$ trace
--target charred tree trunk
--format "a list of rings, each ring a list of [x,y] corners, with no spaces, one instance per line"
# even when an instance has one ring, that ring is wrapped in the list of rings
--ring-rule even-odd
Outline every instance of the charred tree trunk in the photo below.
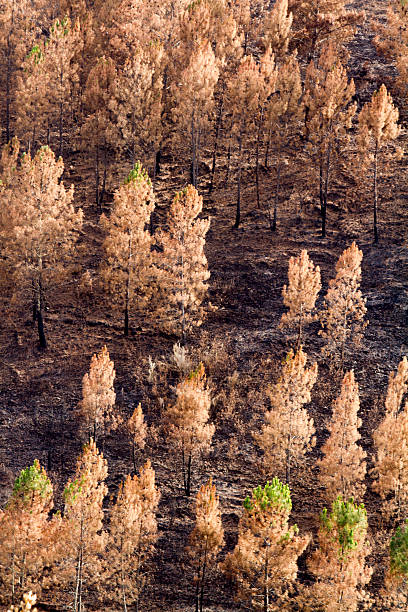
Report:
[[[236,216],[234,225],[234,229],[238,229],[240,224],[241,216],[241,186],[242,164],[242,130],[238,137],[238,176],[237,191],[236,212]]]
[[[216,159],[218,147],[218,143],[221,126],[222,115],[224,99],[223,93],[222,93],[217,116],[215,135],[215,140],[213,153],[212,158],[212,163],[210,183],[208,193],[211,194],[214,186],[214,181],[216,165]]]
[[[377,222],[378,200],[378,141],[376,141],[375,151],[374,158],[374,200],[373,219],[374,243],[377,244],[379,239],[378,233]]]

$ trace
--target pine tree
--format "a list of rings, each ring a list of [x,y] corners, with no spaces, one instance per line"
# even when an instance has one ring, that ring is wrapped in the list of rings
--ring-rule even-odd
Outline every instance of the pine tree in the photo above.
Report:
[[[327,499],[334,499],[340,494],[344,500],[351,497],[362,499],[365,492],[364,480],[366,472],[365,453],[357,443],[361,436],[358,431],[363,421],[357,416],[359,408],[359,398],[358,385],[355,381],[353,369],[345,374],[342,383],[340,395],[336,399],[333,404],[332,418],[328,428],[330,433],[329,437],[322,448],[323,458],[317,462],[319,469],[319,481],[324,490]]]
[[[216,58],[209,42],[205,41],[195,47],[192,53],[188,64],[181,74],[177,82],[173,84],[172,90],[174,101],[173,117],[177,125],[177,133],[180,142],[184,140],[186,132],[190,132],[191,172],[191,183],[196,188],[198,184],[198,176],[201,146],[206,137],[209,121],[209,117],[214,105],[214,92],[219,75]]]
[[[34,38],[45,21],[42,14],[45,7],[45,2],[38,0],[34,3],[27,0],[9,0],[1,3],[0,34],[0,60],[2,68],[0,79],[1,100],[0,105],[1,118],[6,142],[11,141],[13,130],[13,115],[19,108],[21,102],[16,91],[21,65],[30,40]]]
[[[397,372],[390,374],[385,405],[385,416],[373,434],[374,446],[376,451],[375,464],[373,470],[376,480],[373,485],[373,489],[378,493],[384,501],[384,514],[389,515],[396,511],[398,517],[408,509],[408,401],[402,406],[403,399],[408,390],[408,361],[405,356],[399,364]]]
[[[290,485],[291,469],[294,465],[299,464],[305,454],[314,444],[314,429],[313,420],[302,406],[311,401],[311,391],[317,379],[317,362],[307,369],[306,364],[307,357],[301,347],[295,354],[292,349],[288,354],[283,365],[281,377],[269,393],[271,409],[265,412],[265,423],[262,427],[261,433],[256,432],[252,435],[264,453],[263,459],[265,472],[269,475],[275,473],[285,475],[287,484]]]
[[[164,416],[164,424],[168,434],[168,438],[174,445],[173,450],[181,456],[183,479],[185,494],[189,497],[191,490],[192,464],[201,453],[208,451],[216,427],[208,423],[211,398],[209,390],[206,386],[206,380],[204,368],[201,362],[197,369],[192,371],[188,377],[177,385],[176,392],[176,401],[174,405],[168,407]]]
[[[208,575],[214,567],[216,558],[220,550],[224,544],[224,532],[221,519],[221,512],[219,506],[219,499],[211,477],[207,484],[202,485],[196,496],[195,513],[195,526],[190,536],[188,551],[191,557],[195,570],[195,608],[196,612],[203,612],[204,590],[208,579]]]
[[[378,228],[377,224],[378,220],[378,167],[379,157],[382,150],[389,143],[397,138],[400,132],[400,128],[397,123],[398,119],[398,109],[394,107],[391,96],[388,93],[384,83],[378,91],[374,93],[371,101],[364,105],[359,115],[359,133],[358,135],[360,151],[364,157],[374,147],[373,156],[373,222],[374,242],[378,244]]]
[[[277,0],[270,11],[267,15],[264,21],[264,27],[265,33],[264,37],[265,43],[265,48],[270,47],[276,58],[280,59],[284,57],[288,50],[291,34],[291,28],[293,20],[293,13],[288,11],[288,0]]]
[[[78,460],[74,479],[69,481],[64,491],[64,523],[62,531],[65,548],[64,558],[54,569],[57,579],[61,585],[68,584],[74,584],[74,600],[71,604],[74,612],[82,612],[84,605],[83,600],[87,587],[97,580],[101,570],[101,555],[105,550],[107,538],[106,532],[102,531],[103,525],[103,500],[107,492],[107,488],[104,482],[107,475],[107,462],[99,452],[92,438],[89,443],[85,445],[82,453]]]
[[[306,71],[305,90],[303,101],[305,116],[305,136],[308,152],[318,171],[319,179],[319,193],[322,237],[326,237],[326,227],[327,205],[330,183],[336,168],[336,158],[347,140],[347,129],[351,128],[352,119],[356,111],[357,105],[350,103],[355,92],[354,81],[348,82],[346,69],[342,65],[333,44],[328,44],[322,49],[318,62],[311,61]]]
[[[115,143],[116,129],[110,108],[110,104],[116,93],[116,82],[117,76],[115,67],[112,59],[102,56],[89,72],[83,97],[85,118],[82,128],[83,146],[88,150],[90,143],[94,149],[95,159],[95,199],[97,208],[101,209],[106,187],[108,160],[108,147]],[[100,174],[101,157],[103,170],[101,186]]]
[[[368,323],[363,321],[366,311],[365,301],[360,290],[362,253],[354,241],[351,246],[342,253],[336,265],[336,277],[329,282],[329,287],[325,299],[325,309],[321,316],[323,330],[319,332],[327,342],[322,352],[330,356],[333,363],[338,362],[343,369],[346,346],[350,340],[357,346],[361,339],[364,329]]]
[[[294,17],[293,26],[293,42],[303,56],[310,60],[315,54],[317,49],[324,43],[329,41],[335,44],[338,48],[342,47],[344,53],[344,46],[354,35],[357,26],[364,21],[364,12],[358,12],[354,10],[347,10],[347,0],[289,0],[289,8],[293,13]]]
[[[118,75],[116,86],[116,95],[110,102],[110,107],[115,115],[118,129],[118,138],[116,144],[118,152],[125,150],[133,166],[137,163],[138,156],[153,169],[151,173],[154,184],[158,169],[158,162],[164,134],[163,116],[163,77],[164,49],[162,45],[156,41],[152,41],[145,49],[140,43],[132,51]]]
[[[63,139],[66,122],[73,118],[68,113],[68,103],[73,108],[73,103],[78,80],[78,65],[75,58],[81,52],[82,44],[79,22],[72,24],[68,17],[56,20],[49,29],[49,37],[39,44],[34,45],[27,58],[25,69],[31,78],[25,79],[23,74],[19,80],[18,97],[23,101],[18,110],[18,120],[21,125],[21,132],[29,126],[31,117],[35,119],[37,128],[46,128],[46,132],[34,133],[32,144],[34,148],[37,139],[43,142],[46,136],[48,145],[56,132],[58,147],[58,157],[63,155]],[[44,84],[39,83],[37,79],[44,79]]]
[[[116,396],[113,385],[115,377],[114,362],[110,360],[109,353],[105,345],[100,352],[92,356],[89,373],[84,374],[82,385],[82,400],[79,406],[80,413],[86,424],[88,430],[95,441],[97,434],[101,433],[103,441],[106,434],[117,428],[121,420],[115,409],[115,404]]]
[[[126,611],[128,606],[132,604],[139,610],[141,594],[146,582],[146,562],[154,551],[154,545],[158,538],[156,514],[160,498],[160,494],[155,484],[155,473],[149,460],[140,470],[140,476],[127,476],[124,482],[120,487],[116,501],[110,511],[110,531],[103,578],[107,583],[108,588],[113,587],[114,600]]]
[[[147,426],[145,422],[141,405],[140,402],[127,422],[126,427],[131,440],[132,454],[132,458],[135,474],[136,472],[136,448],[143,450],[145,446],[145,442],[147,434]]]
[[[107,257],[106,261],[102,264],[101,271],[105,286],[112,297],[113,303],[124,311],[124,335],[129,336],[129,316],[134,310],[139,314],[143,311],[149,291],[149,284],[152,278],[152,271],[151,250],[152,238],[147,228],[155,205],[155,200],[151,182],[145,170],[138,161],[122,186],[114,193],[114,200],[110,217],[101,217],[101,223],[107,234],[103,247]]]
[[[46,341],[43,319],[44,304],[49,287],[57,285],[67,273],[63,265],[73,248],[82,224],[82,210],[76,212],[72,204],[73,196],[73,186],[67,191],[61,179],[64,168],[62,159],[56,160],[53,152],[46,146],[39,149],[33,159],[29,153],[21,156],[20,163],[8,179],[6,187],[0,191],[0,197],[3,207],[3,214],[8,220],[0,229],[4,246],[4,252],[12,266],[16,286],[20,291],[30,293],[32,302],[34,322],[37,319],[40,346],[46,348]]]
[[[237,599],[251,602],[251,609],[260,609],[266,612],[280,610],[290,597],[291,588],[297,577],[297,560],[309,543],[311,537],[298,535],[297,525],[289,526],[289,518],[292,506],[289,488],[274,477],[271,483],[267,482],[265,487],[258,486],[244,501],[244,511],[239,523],[238,534],[238,542],[233,552],[228,555],[224,563],[224,569],[227,574],[234,578],[238,589]]]
[[[157,242],[163,251],[156,254],[155,261],[159,286],[157,313],[163,327],[167,328],[180,334],[184,340],[187,331],[193,326],[200,326],[205,313],[202,303],[206,296],[208,288],[206,282],[210,276],[207,265],[207,260],[204,252],[205,238],[211,221],[197,218],[202,211],[203,200],[194,187],[190,185],[176,194],[169,209],[167,219],[167,230],[157,232]]]
[[[34,44],[24,59],[22,66],[22,72],[18,75],[16,89],[16,96],[18,97],[19,103],[16,113],[16,123],[15,130],[18,137],[30,152],[35,152],[38,147],[38,143],[50,138],[46,129],[47,123],[46,116],[49,102],[48,97],[47,80],[45,71],[44,56],[41,44]]]
[[[302,609],[315,611],[317,606],[321,606],[326,612],[354,612],[358,609],[358,605],[368,599],[368,594],[364,591],[364,587],[370,580],[373,569],[366,565],[366,557],[370,552],[370,548],[367,538],[367,513],[363,504],[357,506],[352,499],[346,502],[339,496],[332,506],[330,515],[325,507],[321,514],[318,534],[319,546],[314,552],[308,562],[308,567],[317,579],[309,594],[309,604]],[[309,605],[312,600],[314,608]]]
[[[265,114],[265,103],[275,88],[277,73],[274,61],[274,57],[269,46],[258,65],[252,56],[245,56],[227,84],[227,102],[232,114],[232,132],[237,144],[237,158],[238,163],[237,174],[237,190],[236,211],[234,228],[238,230],[241,220],[241,187],[243,156],[245,149],[246,141],[255,129],[258,134],[257,139],[258,141],[264,124]],[[257,156],[256,172],[258,172],[259,155]]]
[[[275,154],[275,165],[276,183],[273,201],[273,217],[271,213],[271,206],[268,210],[270,229],[276,232],[277,224],[277,214],[280,198],[280,190],[282,178],[282,171],[287,160],[286,155],[294,155],[292,143],[297,140],[298,125],[302,109],[301,101],[302,87],[299,62],[294,54],[284,58],[279,64],[274,92],[267,100],[265,107],[265,122],[267,133],[265,156],[265,167],[269,166],[269,154],[272,146]]]
[[[27,588],[38,584],[41,577],[43,568],[52,561],[51,550],[45,546],[48,527],[48,515],[53,506],[53,487],[45,471],[36,459],[33,465],[21,471],[14,484],[12,492],[4,511],[0,513],[0,578],[2,586],[2,597],[13,604],[19,600]]]
[[[311,313],[315,307],[316,299],[321,288],[320,273],[319,265],[315,267],[313,263],[310,259],[306,250],[302,250],[299,256],[290,258],[289,262],[288,277],[289,285],[284,285],[282,293],[285,306],[289,307],[289,312],[283,314],[281,318],[280,327],[291,326],[296,326],[298,330],[297,348],[301,346],[303,326],[314,318]]]

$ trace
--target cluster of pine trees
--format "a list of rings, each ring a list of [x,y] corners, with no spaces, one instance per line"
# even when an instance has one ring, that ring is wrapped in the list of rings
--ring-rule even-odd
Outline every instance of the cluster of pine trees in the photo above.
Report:
[[[279,229],[282,211],[312,200],[318,202],[320,235],[324,239],[330,226],[330,203],[339,184],[346,182],[345,205],[371,206],[373,243],[378,243],[384,227],[381,215],[381,180],[400,157],[398,111],[384,83],[362,104],[347,70],[350,42],[366,17],[341,0],[165,0],[156,3],[149,0],[0,0],[0,112],[2,147],[0,163],[0,282],[9,305],[8,325],[19,342],[19,327],[28,310],[38,332],[40,348],[47,349],[47,310],[64,290],[84,305],[97,298],[119,316],[125,337],[142,322],[182,340],[173,347],[174,372],[157,383],[160,366],[149,357],[148,383],[166,390],[156,394],[158,419],[147,418],[142,402],[133,407],[130,416],[117,405],[114,364],[106,346],[94,355],[82,382],[82,398],[74,410],[79,436],[87,441],[67,484],[53,482],[37,459],[18,475],[0,517],[0,599],[12,611],[29,610],[43,602],[80,612],[86,609],[147,610],[146,591],[158,557],[160,486],[156,484],[154,447],[163,443],[169,471],[188,500],[194,494],[194,523],[183,552],[196,612],[204,612],[211,579],[219,582],[244,609],[350,612],[365,609],[398,610],[408,606],[408,410],[408,362],[405,356],[389,379],[382,419],[372,433],[372,456],[362,448],[359,387],[350,357],[363,338],[367,309],[360,287],[362,252],[354,241],[341,255],[319,311],[316,306],[323,281],[306,248],[289,260],[288,280],[281,293],[286,310],[279,323],[289,346],[274,383],[262,389],[262,411],[240,435],[255,456],[259,455],[256,485],[244,498],[232,546],[226,544],[216,472],[202,480],[199,465],[213,461],[211,453],[221,426],[216,411],[223,394],[239,395],[237,372],[229,372],[227,391],[215,384],[210,367],[185,344],[191,329],[202,325],[206,315],[210,274],[204,248],[211,220],[203,217],[203,193],[214,198],[225,187],[234,209],[231,226],[237,230],[246,219],[245,188],[253,183],[256,205],[273,233]],[[405,0],[391,0],[386,28],[377,23],[375,45],[397,68],[396,92],[405,94],[408,76],[408,14]],[[316,454],[316,441],[325,437],[310,413],[319,367],[305,353],[309,329],[320,336],[321,356],[336,389],[324,442]],[[291,522],[292,492],[303,478],[313,479],[327,507],[315,510],[314,533]],[[384,522],[382,549],[384,578],[374,600],[368,586],[375,567],[372,556],[378,543],[370,532],[364,500],[372,501],[374,495]],[[116,437],[127,440],[132,470],[108,496],[106,448]],[[81,265],[90,219],[96,216],[102,257],[92,270]],[[163,210],[162,183],[165,165],[182,174],[179,189]],[[86,186],[66,186],[68,174],[78,161]]]
[[[193,578],[196,610],[202,611],[209,578],[221,571],[235,586],[237,600],[270,612],[284,605],[286,609],[349,611],[374,604],[366,588],[374,571],[367,558],[372,550],[368,533],[367,512],[362,502],[366,491],[367,455],[359,443],[361,427],[359,389],[352,369],[345,373],[333,404],[328,436],[316,464],[317,480],[327,505],[318,518],[317,548],[311,546],[311,533],[300,534],[297,525],[290,525],[292,472],[299,478],[313,467],[305,462],[316,442],[314,422],[307,409],[318,377],[317,362],[307,367],[307,356],[300,343],[305,328],[317,315],[313,314],[321,285],[319,269],[304,251],[289,260],[288,283],[283,289],[283,300],[289,310],[282,316],[281,325],[296,328],[296,348],[289,351],[281,367],[280,377],[268,391],[269,405],[264,411],[262,424],[252,432],[253,441],[262,450],[262,469],[267,484],[258,486],[244,499],[236,547],[219,562],[219,557],[225,543],[219,499],[212,478],[198,490],[195,502],[195,522],[186,551]],[[106,347],[93,356],[82,383],[82,398],[76,410],[80,431],[89,436],[72,477],[63,490],[63,509],[53,513],[53,484],[37,460],[16,478],[11,495],[0,515],[0,571],[3,600],[15,604],[28,588],[81,612],[89,599],[125,610],[140,603],[158,536],[157,513],[161,493],[155,483],[155,472],[149,460],[138,469],[138,463],[150,434],[140,403],[126,420],[116,406],[115,369]],[[193,470],[204,455],[209,453],[216,428],[210,417],[212,398],[203,363],[192,369],[184,347],[176,343],[173,350],[180,377],[172,401],[161,412],[161,428],[168,447],[170,460],[179,466],[180,481],[187,498],[191,495]],[[382,501],[382,514],[390,525],[398,524],[408,511],[408,482],[405,476],[408,459],[405,424],[407,420],[408,362],[405,356],[389,379],[384,418],[373,434],[373,489]],[[354,242],[340,257],[320,315],[325,342],[321,351],[338,357],[330,361],[333,372],[343,370],[346,345],[359,342],[365,326],[365,302],[360,289],[362,253]],[[384,609],[394,609],[401,601],[407,603],[408,531],[399,525],[390,535],[388,569],[384,588],[380,595]],[[135,475],[127,476],[109,505],[109,521],[104,514],[107,462],[96,446],[96,439],[103,448],[108,435],[117,430],[128,438]],[[299,557],[308,550],[307,570],[315,580],[310,584],[297,580]]]

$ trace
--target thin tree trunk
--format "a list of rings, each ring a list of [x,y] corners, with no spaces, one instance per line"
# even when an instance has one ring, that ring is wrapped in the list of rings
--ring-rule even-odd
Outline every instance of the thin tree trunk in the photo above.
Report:
[[[99,205],[99,209],[102,210],[102,206],[103,202],[106,192],[106,188],[107,168],[107,161],[106,150],[107,144],[105,139],[104,147],[103,152],[103,173],[102,186],[100,196]]]
[[[186,496],[189,497],[191,492],[191,475],[192,457],[190,452],[187,465],[187,479]]]
[[[227,167],[226,174],[224,182],[224,186],[227,187],[229,182],[230,171],[231,157],[231,142],[230,140],[228,145],[227,160]]]
[[[122,590],[123,608],[123,612],[127,612],[126,592],[125,585],[124,577],[123,560],[123,554],[122,552],[121,562],[121,584]],[[121,546],[121,551],[122,551],[123,543],[122,541]]]
[[[268,133],[267,145],[266,145],[264,162],[265,168],[268,168],[269,158],[269,154],[271,139],[271,128],[269,128]]]
[[[59,107],[59,151],[58,156],[62,158],[63,152],[63,101],[61,101]]]
[[[272,225],[271,229],[272,231],[276,231],[277,227],[277,212],[279,196],[280,188],[280,184],[281,170],[282,164],[280,159],[280,157],[278,161],[277,172],[277,179],[275,192],[274,205],[274,211]]]
[[[96,148],[95,163],[95,191],[96,205],[98,210],[100,210],[100,204],[99,183],[99,140],[98,140]]]
[[[234,225],[234,229],[238,229],[239,227],[241,216],[241,186],[242,164],[242,131],[240,131],[238,138],[238,178],[237,191],[236,212],[236,216]]]
[[[299,321],[298,336],[296,344],[296,350],[298,351],[300,349],[302,337],[303,325],[303,307],[302,304],[300,308]]]
[[[12,575],[11,594],[11,603],[14,604],[15,602],[15,555],[13,551],[12,555],[12,559],[11,563],[12,567]]]
[[[129,313],[130,291],[130,277],[131,273],[130,266],[131,268],[132,246],[132,237],[131,232],[129,236],[128,251],[128,260],[127,273],[126,286],[125,299],[124,322],[124,335],[127,337],[129,334]]]
[[[268,556],[265,560],[264,579],[265,582],[264,587],[264,604],[263,608],[264,612],[269,612],[269,594],[268,581],[269,577],[268,572]]]
[[[291,465],[292,454],[291,452],[292,432],[293,410],[291,409],[289,417],[289,431],[287,437],[286,460],[286,484],[290,487]]]
[[[223,108],[224,98],[224,94],[222,93],[218,111],[216,125],[214,146],[212,158],[212,165],[210,183],[208,193],[211,194],[214,186],[214,181],[216,165],[216,159],[218,147],[219,135],[221,127],[222,114]]]
[[[43,303],[42,294],[42,288],[41,277],[38,281],[37,294],[37,323],[40,347],[46,349],[47,345],[44,328],[43,318],[42,311],[42,301]],[[40,265],[42,268],[42,261],[40,261]]]
[[[201,566],[201,559],[200,557],[200,562],[198,566],[198,572],[197,570],[198,578],[196,583],[195,598],[195,612],[199,612],[200,598],[200,586]]]
[[[191,181],[193,186],[197,188],[197,139],[195,123],[195,109],[193,109],[191,120],[191,142],[192,150],[191,173]]]
[[[257,132],[256,149],[256,190],[257,204],[258,210],[260,207],[260,195],[259,174],[259,155],[260,143],[261,133],[263,122],[263,115],[264,109],[262,108]]]
[[[326,226],[327,208],[327,204],[329,184],[330,169],[331,157],[331,146],[332,148],[331,141],[328,146],[326,161],[326,174],[324,183],[323,198],[324,205],[322,211],[322,238],[326,238]]]
[[[7,57],[6,80],[6,143],[10,142],[11,138],[10,129],[10,113],[11,99],[10,101],[11,93],[11,74],[12,70],[11,63],[11,53],[10,34],[7,40]]]
[[[204,559],[202,571],[201,575],[201,579],[200,600],[200,605],[199,612],[203,612],[203,601],[204,595],[205,577],[207,562],[207,560],[208,540],[206,539],[204,555]]]
[[[136,464],[136,459],[135,444],[133,439],[132,441],[132,453],[133,465],[135,475],[137,471]]]
[[[374,243],[377,244],[379,239],[378,234],[377,221],[378,199],[378,140],[375,147],[374,162],[374,212],[373,219],[374,239]]]

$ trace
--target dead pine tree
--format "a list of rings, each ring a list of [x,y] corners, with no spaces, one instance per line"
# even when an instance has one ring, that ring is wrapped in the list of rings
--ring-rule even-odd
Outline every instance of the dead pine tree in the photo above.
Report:
[[[208,452],[215,429],[214,425],[209,423],[209,412],[211,404],[210,392],[206,385],[204,366],[200,363],[196,370],[192,371],[187,378],[178,384],[176,388],[176,402],[167,408],[163,418],[163,423],[168,439],[173,445],[173,451],[180,456],[182,471],[185,496],[190,496],[193,462],[203,453]]]
[[[75,211],[73,204],[73,186],[67,190],[61,180],[64,169],[63,158],[56,159],[54,154],[48,146],[41,147],[32,159],[30,153],[24,154],[17,160],[19,141],[15,141],[12,149],[8,149],[11,156],[15,157],[17,163],[12,168],[0,192],[3,226],[1,230],[3,241],[3,253],[7,257],[15,282],[15,291],[31,295],[33,314],[33,318],[37,323],[40,348],[46,348],[47,344],[44,326],[44,310],[46,300],[68,274],[65,264],[73,250],[82,224],[82,210]]]
[[[237,146],[237,188],[236,211],[234,228],[238,230],[241,220],[241,188],[243,159],[246,141],[249,137],[251,132],[258,127],[257,138],[261,137],[260,132],[264,124],[264,108],[266,100],[274,89],[276,80],[276,72],[273,55],[269,47],[258,65],[252,56],[244,56],[237,70],[228,82],[227,89],[227,100],[232,113],[232,129]],[[259,155],[256,163],[259,164]]]
[[[147,433],[147,426],[145,422],[141,405],[140,402],[126,423],[126,428],[130,438],[134,471],[136,473],[137,470],[136,465],[136,449],[144,450]]]
[[[217,555],[224,544],[224,532],[221,519],[221,512],[219,506],[219,498],[217,494],[215,486],[211,478],[206,484],[202,485],[196,496],[195,509],[195,525],[189,540],[188,551],[195,569],[195,574],[194,579],[196,584],[195,593],[195,612],[203,612],[203,606],[205,587],[208,579],[208,575],[215,567]]]
[[[121,421],[121,419],[115,410],[115,404],[116,396],[113,385],[115,377],[114,362],[110,360],[109,353],[105,345],[100,352],[92,356],[89,373],[84,374],[82,385],[82,399],[79,405],[79,412],[81,417],[85,422],[91,437],[96,441],[96,436],[101,434],[102,438],[104,444],[106,434],[116,429]]]
[[[11,603],[16,603],[28,587],[33,588],[36,582],[41,582],[44,567],[53,560],[52,548],[46,538],[49,527],[49,514],[53,506],[53,487],[45,471],[36,459],[32,465],[21,471],[14,483],[11,494],[6,504],[4,511],[0,511],[0,580],[2,585],[0,601]]]
[[[97,60],[96,65],[90,70],[85,87],[84,96],[84,111],[86,115],[82,128],[83,147],[88,151],[90,144],[94,150],[95,160],[95,201],[97,210],[101,210],[106,188],[108,162],[107,153],[108,146],[114,142],[116,133],[116,127],[113,120],[113,114],[109,107],[111,99],[115,97],[117,73],[112,59],[103,56]]]
[[[325,299],[325,307],[321,315],[322,330],[318,333],[327,341],[322,350],[323,354],[330,357],[332,366],[338,364],[341,371],[343,368],[347,344],[351,342],[356,345],[360,343],[364,329],[369,322],[364,320],[367,309],[360,289],[362,252],[354,241],[351,246],[342,253],[336,265],[336,277],[329,282],[329,287]]]
[[[399,364],[397,371],[390,374],[385,402],[385,416],[373,434],[375,457],[373,472],[375,480],[373,488],[383,500],[383,513],[388,517],[396,513],[398,519],[406,514],[408,507],[408,410],[408,401],[403,405],[403,399],[408,390],[408,361],[405,356]]]
[[[194,187],[190,185],[176,194],[168,211],[166,230],[157,231],[155,235],[159,249],[154,253],[155,277],[155,292],[153,306],[155,310],[156,318],[162,328],[180,335],[184,343],[186,334],[192,327],[201,325],[206,311],[202,305],[207,295],[208,289],[207,281],[210,277],[204,248],[206,235],[210,226],[210,219],[199,219],[203,204],[203,200]]]
[[[289,261],[288,278],[289,284],[284,286],[282,293],[285,306],[289,308],[288,312],[282,315],[279,327],[297,327],[298,333],[296,347],[298,351],[302,341],[302,334],[304,325],[314,319],[311,313],[315,307],[318,294],[321,288],[320,271],[319,266],[315,266],[310,259],[306,250],[302,250],[300,255],[296,257],[291,257]]]
[[[107,553],[104,560],[104,567],[102,573],[102,581],[111,600],[112,594],[116,605],[126,612],[130,606],[137,611],[141,609],[140,604],[142,593],[147,580],[147,562],[154,552],[154,546],[158,538],[158,529],[156,515],[160,498],[160,493],[155,483],[155,473],[149,460],[140,470],[139,475],[127,476],[125,480],[120,486],[115,504],[111,507],[110,516],[110,531],[107,544]]]
[[[342,382],[340,394],[333,403],[332,417],[328,427],[330,433],[329,437],[322,447],[323,458],[317,462],[319,469],[319,481],[325,492],[325,496],[329,500],[336,498],[339,494],[345,499],[353,498],[359,500],[363,499],[365,491],[364,481],[366,473],[366,454],[357,442],[361,437],[358,430],[362,423],[361,419],[357,416],[360,404],[359,399],[358,385],[355,380],[353,369],[345,374]]]
[[[103,282],[111,297],[112,305],[123,311],[124,317],[124,325],[123,332],[125,336],[129,336],[129,322],[131,314],[135,311],[141,316],[148,301],[153,273],[151,253],[152,237],[148,229],[152,212],[155,206],[155,201],[152,184],[145,169],[138,161],[122,185],[115,192],[113,205],[109,218],[102,214],[101,224],[107,235],[103,244],[106,256],[100,270]]]
[[[214,104],[214,91],[218,80],[219,74],[215,55],[209,42],[205,40],[193,50],[188,64],[182,73],[179,80],[174,84],[173,91],[174,103],[173,116],[178,128],[176,135],[183,140],[188,131],[190,135],[190,150],[191,172],[190,181],[194,188],[198,186],[200,156],[202,143],[206,138],[209,125],[209,117],[213,110]]]
[[[311,61],[307,68],[303,101],[303,107],[305,115],[304,134],[307,150],[318,172],[319,179],[319,195],[321,219],[321,235],[323,239],[326,235],[327,202],[331,180],[336,171],[336,161],[348,138],[347,130],[351,128],[351,123],[357,108],[356,104],[351,102],[355,89],[353,80],[348,81],[346,69],[342,65],[333,44],[326,44],[323,48],[317,62]]]
[[[302,111],[301,97],[302,88],[299,62],[294,54],[283,59],[278,68],[275,90],[266,102],[265,109],[265,121],[267,134],[266,138],[265,159],[265,167],[268,168],[271,149],[274,154],[275,161],[274,166],[276,181],[273,199],[273,214],[271,214],[271,205],[268,209],[269,223],[271,231],[277,231],[277,220],[283,171],[289,159],[293,154],[293,143],[296,139],[296,133],[298,129]]]
[[[288,354],[283,364],[282,373],[278,381],[268,393],[271,406],[270,410],[265,410],[265,422],[260,432],[253,432],[253,437],[264,453],[263,459],[264,469],[267,475],[274,474],[282,474],[286,479],[286,483],[290,486],[291,472],[293,466],[300,464],[305,454],[315,443],[313,435],[315,431],[312,419],[303,405],[311,401],[311,391],[317,379],[317,363],[313,364],[310,368],[306,368],[307,356],[301,348],[295,354],[292,349]]]
[[[397,138],[400,132],[400,128],[397,123],[399,113],[397,108],[393,105],[391,97],[383,83],[378,92],[374,93],[371,101],[364,105],[359,115],[359,128],[358,139],[359,149],[363,157],[374,148],[372,155],[373,163],[373,223],[374,243],[378,244],[378,205],[379,201],[378,194],[378,163],[381,152],[389,143]],[[400,155],[399,148],[395,154]]]

